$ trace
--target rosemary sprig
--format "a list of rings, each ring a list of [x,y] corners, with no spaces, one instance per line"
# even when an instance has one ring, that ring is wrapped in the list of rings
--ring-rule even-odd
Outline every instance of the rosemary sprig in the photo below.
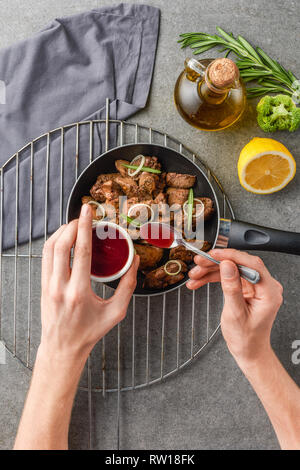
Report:
[[[220,35],[210,35],[202,32],[196,33],[187,33],[181,34],[179,42],[182,48],[189,47],[194,50],[194,54],[200,54],[217,46],[221,46],[221,52],[226,51],[226,58],[231,51],[238,57],[236,63],[240,71],[240,75],[246,83],[256,81],[258,86],[247,89],[249,98],[255,97],[270,93],[284,93],[292,96],[295,92],[299,94],[299,81],[291,71],[287,70],[276,61],[271,58],[259,47],[253,48],[249,42],[240,35],[235,38],[232,33],[229,34],[217,26],[217,30]]]

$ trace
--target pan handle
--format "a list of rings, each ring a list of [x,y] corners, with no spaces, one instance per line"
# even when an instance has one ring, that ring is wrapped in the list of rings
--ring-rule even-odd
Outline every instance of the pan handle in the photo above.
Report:
[[[300,255],[300,233],[277,230],[267,227],[260,226],[241,221],[231,221],[227,219],[221,219],[220,224],[220,229],[217,245],[219,246],[244,250],[253,250],[270,251],[288,253],[296,255]]]

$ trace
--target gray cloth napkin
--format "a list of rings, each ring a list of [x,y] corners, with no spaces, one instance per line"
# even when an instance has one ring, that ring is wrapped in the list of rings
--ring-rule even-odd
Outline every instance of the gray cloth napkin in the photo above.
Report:
[[[44,29],[30,38],[0,51],[0,78],[6,87],[5,104],[0,104],[0,166],[24,145],[38,136],[60,126],[88,119],[105,119],[105,99],[110,98],[110,118],[115,119],[125,119],[146,105],[153,71],[159,27],[160,11],[156,8],[145,5],[119,4],[64,18],[56,19]],[[65,133],[63,171],[63,193],[58,205],[61,180],[61,144],[58,133],[51,136],[51,154],[49,158],[47,214],[45,223],[46,152],[45,139],[34,146],[33,177],[32,197],[29,188],[31,162],[29,150],[20,154],[18,169],[18,243],[27,242],[30,235],[34,238],[43,236],[46,222],[48,232],[55,231],[64,217],[67,198],[74,183],[75,167],[75,131],[71,130]],[[13,246],[15,241],[16,199],[16,170],[15,159],[3,170],[3,186],[4,208],[2,234],[3,249]],[[98,128],[98,138],[94,139],[93,156],[98,156],[103,150],[104,137]],[[89,157],[86,153],[79,158],[80,165],[79,174],[89,162]],[[79,139],[83,142],[89,138],[89,129],[83,129]],[[112,125],[110,139],[115,144],[116,130]],[[29,221],[31,196],[33,221],[31,227]]]

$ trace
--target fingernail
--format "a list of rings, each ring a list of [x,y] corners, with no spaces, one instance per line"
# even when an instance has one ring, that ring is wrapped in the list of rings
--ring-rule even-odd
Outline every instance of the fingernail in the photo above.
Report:
[[[200,271],[199,267],[195,267],[190,270],[190,274],[194,275],[198,273]]]
[[[220,268],[221,274],[223,278],[229,279],[235,277],[236,272],[236,268],[234,264],[230,262],[225,261],[221,263]]]
[[[217,254],[219,254],[223,252],[223,250],[221,249],[213,249],[211,250],[210,251],[210,252],[212,255]]]
[[[81,210],[81,216],[85,216],[84,217],[89,215],[90,213],[90,209],[88,204],[83,204]]]
[[[186,285],[188,288],[192,288],[195,282],[194,280],[191,280],[187,282]]]

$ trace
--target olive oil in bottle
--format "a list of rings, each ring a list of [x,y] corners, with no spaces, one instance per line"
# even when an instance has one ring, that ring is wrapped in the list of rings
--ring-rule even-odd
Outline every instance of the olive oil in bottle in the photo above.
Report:
[[[215,131],[224,129],[232,125],[241,117],[246,106],[246,89],[241,81],[238,68],[234,62],[227,58],[197,60],[193,58],[185,60],[185,69],[179,76],[175,86],[174,97],[176,106],[180,114],[189,124],[202,130]]]

